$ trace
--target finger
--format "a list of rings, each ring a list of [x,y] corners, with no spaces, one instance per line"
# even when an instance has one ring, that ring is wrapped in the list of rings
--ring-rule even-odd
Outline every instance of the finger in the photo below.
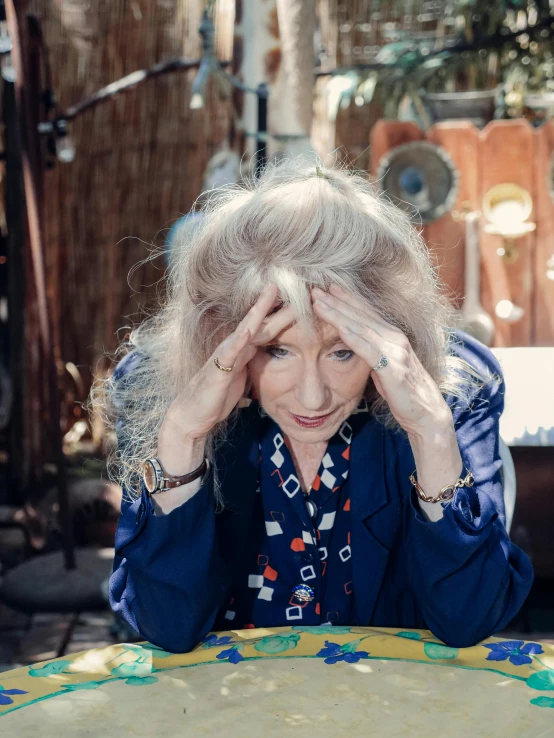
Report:
[[[345,343],[372,366],[378,362],[381,355],[386,354],[387,358],[402,361],[405,351],[401,346],[383,337],[379,331],[352,317],[345,312],[316,301],[313,306],[317,313],[328,323],[336,327]],[[357,346],[352,345],[353,340]],[[352,336],[349,340],[345,338]],[[372,360],[377,357],[376,361]]]
[[[339,298],[318,288],[313,288],[313,293],[315,298],[318,302],[337,310],[350,317],[356,320],[368,322],[367,321],[370,317],[369,311],[363,311],[362,309],[353,306]]]
[[[261,326],[269,311],[274,304],[278,291],[275,284],[271,283],[250,309],[239,325],[239,327],[249,327],[251,336],[255,336]]]
[[[338,298],[342,301],[348,304],[353,308],[362,311],[369,310],[378,315],[377,311],[365,300],[359,296],[347,291],[335,283],[332,283],[329,288],[329,294]]]
[[[359,330],[363,329],[369,319],[366,316],[363,323],[359,315],[345,304],[335,300],[335,304],[331,304],[332,300],[322,299],[318,296],[314,303],[314,310],[319,317],[337,328],[342,324],[346,324],[351,325],[355,323],[359,324]]]
[[[208,369],[222,381],[225,376],[230,383],[232,371],[225,371],[217,367],[214,360],[217,359],[220,365],[227,368],[233,369],[242,351],[248,346],[251,336],[250,329],[244,325],[236,330],[220,344],[210,359]]]
[[[329,294],[336,297],[356,310],[371,314],[375,321],[387,328],[392,332],[399,333],[401,330],[384,319],[372,305],[362,298],[349,292],[333,282],[329,289]]]
[[[236,360],[234,365],[233,372],[235,375],[242,371],[247,364],[253,359],[257,352],[257,347],[253,345],[250,341],[245,347],[239,354]]]
[[[231,381],[230,375],[232,371],[224,371],[215,364],[216,357],[221,366],[233,369],[241,353],[248,345],[252,336],[256,333],[276,299],[278,291],[276,285],[272,284],[263,292],[232,334],[225,339],[218,347],[212,356],[210,363],[222,382],[221,375],[227,375],[228,381]]]
[[[267,317],[257,333],[253,337],[251,342],[255,345],[262,345],[267,343],[272,340],[297,319],[291,306],[289,305],[280,309],[276,312]]]
[[[357,302],[355,306],[333,295],[323,292],[317,288],[314,288],[314,294],[319,302],[341,312],[343,314],[349,318],[360,323],[371,327],[381,336],[392,342],[398,341],[399,338],[404,335],[402,332],[382,319],[371,306],[365,304],[366,310],[360,309],[359,305],[364,303]]]
[[[365,361],[373,369],[378,364],[381,357],[384,353],[382,345],[375,340],[374,341],[368,340],[368,336],[357,333],[350,329],[350,326],[343,324],[338,325],[339,334],[346,345]],[[380,338],[376,333],[375,338]],[[389,359],[389,354],[386,358]]]

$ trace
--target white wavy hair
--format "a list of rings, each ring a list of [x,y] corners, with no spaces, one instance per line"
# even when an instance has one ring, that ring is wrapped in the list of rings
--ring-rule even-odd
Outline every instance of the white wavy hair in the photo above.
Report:
[[[407,215],[376,191],[365,175],[303,157],[268,165],[257,179],[213,190],[201,207],[204,217],[200,226],[182,231],[179,243],[173,245],[172,264],[168,272],[165,295],[158,310],[139,325],[117,352],[117,358],[133,349],[140,357],[127,378],[114,383],[108,379],[96,384],[91,401],[113,425],[117,414],[118,449],[112,453],[107,464],[111,478],[121,484],[127,497],[137,495],[136,484],[143,460],[155,454],[158,433],[166,410],[179,391],[203,366],[225,335],[231,333],[270,281],[277,285],[284,304],[290,304],[301,326],[314,326],[309,287],[327,288],[332,281],[368,301],[385,319],[405,332],[418,358],[442,391],[469,403],[475,391],[491,380],[449,352],[458,315],[448,298],[420,233]],[[366,394],[370,410],[387,428],[401,430],[386,402],[369,381]],[[239,412],[236,408],[227,420],[211,431],[206,452],[212,463]],[[214,477],[216,502],[222,503],[217,472]]]

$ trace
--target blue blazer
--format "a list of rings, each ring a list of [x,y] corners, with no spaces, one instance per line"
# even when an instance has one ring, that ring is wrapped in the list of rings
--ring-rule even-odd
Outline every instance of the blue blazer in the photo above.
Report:
[[[479,369],[495,372],[502,381],[479,390],[469,410],[458,407],[456,398],[445,396],[451,408],[462,459],[475,476],[475,487],[458,490],[452,502],[444,505],[444,518],[433,523],[423,517],[409,479],[416,466],[409,442],[404,433],[389,431],[372,417],[353,441],[350,460],[351,542],[356,621],[353,625],[429,629],[448,646],[469,647],[503,628],[518,612],[532,586],[533,570],[527,555],[509,541],[505,526],[501,465],[498,447],[499,418],[504,406],[504,386],[500,366],[489,349],[465,333],[458,332],[465,345],[453,347],[454,352]],[[188,652],[211,630],[225,629],[221,612],[234,577],[242,571],[255,490],[258,455],[255,420],[249,409],[241,411],[241,418],[217,461],[226,506],[223,512],[215,514],[211,479],[187,502],[167,515],[156,515],[146,490],[133,502],[124,501],[116,537],[114,570],[110,582],[110,604],[142,637],[171,652]]]

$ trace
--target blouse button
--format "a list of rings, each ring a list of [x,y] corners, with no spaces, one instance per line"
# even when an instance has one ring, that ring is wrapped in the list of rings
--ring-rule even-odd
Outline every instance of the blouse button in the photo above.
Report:
[[[301,561],[304,563],[308,563],[313,561],[313,555],[309,553],[304,553],[301,557]]]
[[[299,602],[309,602],[313,600],[315,596],[315,592],[313,588],[305,584],[299,584],[294,587],[292,591],[293,593],[293,599]]]

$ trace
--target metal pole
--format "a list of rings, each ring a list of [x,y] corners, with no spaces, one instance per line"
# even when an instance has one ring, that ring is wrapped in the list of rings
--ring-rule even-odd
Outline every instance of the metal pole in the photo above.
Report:
[[[267,120],[268,98],[268,87],[265,83],[261,83],[256,90],[258,104],[257,115],[257,128],[256,151],[256,176],[258,176],[267,162]]]

